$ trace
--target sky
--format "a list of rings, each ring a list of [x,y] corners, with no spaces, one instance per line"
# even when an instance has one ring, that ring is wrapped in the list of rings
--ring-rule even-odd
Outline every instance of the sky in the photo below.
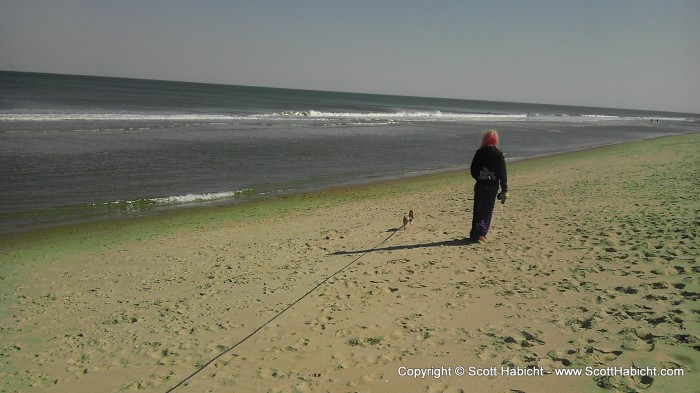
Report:
[[[77,74],[320,90],[638,109],[700,113],[700,1],[658,0],[507,1],[379,0],[290,0],[286,1],[250,0],[0,0],[0,70]]]

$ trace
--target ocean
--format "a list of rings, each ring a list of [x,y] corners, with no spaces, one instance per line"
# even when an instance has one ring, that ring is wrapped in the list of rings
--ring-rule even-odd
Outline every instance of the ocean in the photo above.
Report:
[[[66,75],[8,72],[0,71],[0,233],[10,233],[79,221],[149,214],[165,209],[206,204],[228,204],[259,198],[468,167],[484,130],[498,129],[502,148],[509,161],[536,156],[700,130],[700,114],[434,98],[379,95]]]

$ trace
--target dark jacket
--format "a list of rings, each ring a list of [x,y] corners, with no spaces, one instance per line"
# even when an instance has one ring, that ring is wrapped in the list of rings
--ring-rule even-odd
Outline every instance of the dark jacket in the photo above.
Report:
[[[478,182],[483,182],[497,185],[500,183],[502,193],[508,191],[507,182],[507,173],[504,155],[496,146],[483,146],[476,151],[471,164],[471,176]]]

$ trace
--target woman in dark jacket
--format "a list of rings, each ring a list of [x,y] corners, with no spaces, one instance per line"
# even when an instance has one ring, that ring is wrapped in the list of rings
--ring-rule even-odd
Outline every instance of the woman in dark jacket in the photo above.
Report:
[[[471,175],[476,181],[474,188],[474,202],[472,226],[470,238],[475,241],[485,241],[489,230],[496,198],[505,203],[507,196],[507,173],[504,155],[498,148],[499,139],[496,131],[490,130],[483,135],[481,146],[474,155],[471,165]],[[497,193],[500,183],[501,193]]]

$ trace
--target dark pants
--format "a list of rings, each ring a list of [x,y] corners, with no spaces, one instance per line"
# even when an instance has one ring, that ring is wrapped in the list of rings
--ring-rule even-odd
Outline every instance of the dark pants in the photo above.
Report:
[[[499,186],[496,184],[477,182],[474,187],[474,201],[472,227],[470,234],[471,239],[477,240],[481,236],[486,237],[490,227],[491,221]]]

